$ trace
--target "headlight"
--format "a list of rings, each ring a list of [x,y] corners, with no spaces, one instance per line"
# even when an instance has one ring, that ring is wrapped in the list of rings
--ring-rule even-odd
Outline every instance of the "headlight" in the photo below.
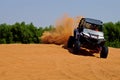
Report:
[[[98,39],[98,36],[96,35],[91,35],[91,39],[92,38]]]

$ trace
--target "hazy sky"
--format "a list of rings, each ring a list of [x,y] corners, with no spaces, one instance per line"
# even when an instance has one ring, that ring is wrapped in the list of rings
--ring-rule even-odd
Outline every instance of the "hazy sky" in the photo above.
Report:
[[[120,0],[0,0],[0,25],[1,23],[14,24],[16,22],[20,22],[25,21],[27,23],[33,22],[34,25],[39,27],[40,26],[45,26],[54,25],[55,21],[59,18],[63,16],[64,14],[68,14],[71,17],[82,16],[99,19],[105,22],[107,22],[111,21],[115,22],[119,20],[120,20]]]

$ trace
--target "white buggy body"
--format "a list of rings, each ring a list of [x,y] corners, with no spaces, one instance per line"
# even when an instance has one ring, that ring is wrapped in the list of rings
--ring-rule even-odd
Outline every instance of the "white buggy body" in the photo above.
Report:
[[[74,31],[74,36],[70,36],[70,37],[68,41],[68,46],[69,48],[73,48],[74,52],[78,52],[80,51],[80,47],[84,47],[92,50],[96,50],[96,51],[100,52],[100,57],[103,58],[107,58],[108,52],[108,47],[105,46],[105,43],[106,41],[104,37],[103,29],[103,25],[102,21],[94,19],[88,18],[82,18],[79,24],[78,29],[77,27]]]

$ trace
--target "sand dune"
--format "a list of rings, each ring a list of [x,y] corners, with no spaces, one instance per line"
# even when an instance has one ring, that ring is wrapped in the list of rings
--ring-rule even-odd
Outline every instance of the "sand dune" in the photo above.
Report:
[[[109,49],[109,55],[107,59],[100,59],[98,54],[93,55],[85,55],[81,53],[82,54],[77,55],[70,53],[69,50],[66,49],[61,46],[56,45],[52,44],[26,44],[28,45],[22,44],[10,44],[8,45],[0,45],[0,80],[120,80],[120,49],[110,48]]]

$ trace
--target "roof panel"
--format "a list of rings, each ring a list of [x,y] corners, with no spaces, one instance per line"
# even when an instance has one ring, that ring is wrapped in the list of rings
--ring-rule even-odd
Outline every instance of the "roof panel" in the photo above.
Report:
[[[103,22],[99,20],[89,18],[85,18],[85,20],[86,22],[98,25],[103,25]]]

